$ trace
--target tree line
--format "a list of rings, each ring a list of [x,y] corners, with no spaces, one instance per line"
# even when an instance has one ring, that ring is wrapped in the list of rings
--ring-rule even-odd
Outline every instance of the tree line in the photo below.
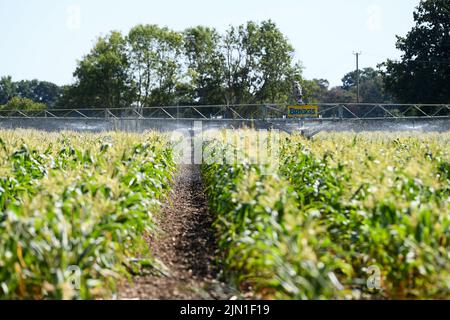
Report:
[[[351,71],[342,77],[342,86],[330,87],[329,82],[325,79],[321,79],[303,80],[303,84],[305,93],[306,100],[313,103],[325,102],[336,103],[353,103],[357,101],[357,71]],[[373,68],[365,68],[359,71],[360,92],[359,94],[361,103],[393,103],[395,100],[393,96],[385,90],[382,73],[380,71]]]
[[[13,110],[18,109],[39,109],[52,108],[56,107],[62,97],[63,89],[57,85],[51,82],[35,80],[24,80],[16,82],[13,81],[11,76],[5,76],[0,79],[0,108],[3,109]]]
[[[65,89],[63,103],[68,106],[86,106],[116,108],[132,106],[138,108],[154,106],[200,104],[204,105],[227,104],[249,104],[271,102],[285,102],[289,97],[293,81],[301,81],[301,66],[293,60],[294,49],[287,39],[271,20],[260,23],[249,22],[244,25],[230,27],[224,34],[220,34],[213,28],[198,26],[179,32],[155,25],[137,25],[125,36],[115,30],[104,37],[99,38],[92,50],[79,62],[74,74],[77,83]]]
[[[331,87],[326,79],[304,79],[302,75],[302,65],[293,59],[295,51],[289,41],[271,20],[259,23],[251,22],[237,26],[230,26],[222,35],[216,29],[202,26],[192,27],[180,32],[156,25],[137,25],[125,35],[117,31],[98,38],[91,51],[78,62],[74,73],[75,83],[61,87],[37,80],[13,82],[11,77],[0,78],[0,105],[5,109],[15,107],[26,108],[28,103],[34,108],[86,108],[90,107],[105,108],[133,107],[140,108],[155,106],[280,103],[292,103],[292,85],[295,80],[301,83],[304,90],[304,101],[311,102],[349,103],[356,101],[356,71],[351,71],[343,77],[341,86]],[[415,27],[404,37],[398,37],[396,47],[404,53],[399,61],[388,60],[375,68],[366,68],[360,71],[360,102],[369,103],[450,103],[450,5],[450,0],[422,0],[414,13]]]

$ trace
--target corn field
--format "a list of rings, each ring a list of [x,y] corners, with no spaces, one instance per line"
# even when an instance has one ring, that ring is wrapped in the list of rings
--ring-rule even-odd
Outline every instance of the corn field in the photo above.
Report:
[[[69,299],[80,298],[84,299],[108,297],[114,291],[116,282],[134,270],[152,264],[152,258],[143,242],[142,233],[155,233],[154,217],[170,184],[175,167],[171,149],[161,136],[152,133],[141,135],[118,133],[105,134],[55,133],[46,133],[34,131],[1,131],[0,136],[0,159],[1,167],[0,192],[0,297],[4,299]],[[79,291],[74,287],[67,272],[71,271],[71,266],[75,266],[80,274]]]
[[[386,133],[356,134],[345,133],[320,135],[311,141],[299,136],[284,136],[280,137],[279,167],[275,173],[268,174],[264,167],[277,160],[269,161],[267,165],[255,164],[251,159],[254,155],[252,148],[243,148],[242,137],[257,135],[253,132],[238,132],[210,140],[205,146],[206,153],[212,161],[205,161],[202,168],[211,210],[215,215],[215,222],[222,261],[229,279],[243,288],[251,287],[263,298],[302,299],[359,299],[384,298],[393,299],[450,298],[450,288],[450,138],[450,134],[398,134],[394,136]],[[231,155],[243,161],[230,161],[223,155]]]
[[[208,209],[212,218],[211,232],[216,242],[216,262],[221,280],[243,292],[252,292],[252,297],[264,299],[450,299],[450,133],[335,133],[319,134],[312,139],[270,131],[263,135],[254,130],[213,131],[203,136],[203,160],[200,171]],[[155,257],[152,239],[160,233],[158,222],[164,219],[162,208],[174,186],[180,159],[174,144],[163,134],[44,132],[28,130],[0,130],[0,299],[99,299],[115,297],[121,283],[161,264]]]

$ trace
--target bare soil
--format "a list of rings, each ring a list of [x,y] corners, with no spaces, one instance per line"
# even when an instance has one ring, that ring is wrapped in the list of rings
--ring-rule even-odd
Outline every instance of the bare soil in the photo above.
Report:
[[[132,282],[121,285],[118,291],[118,299],[229,299],[234,295],[232,290],[217,279],[217,272],[215,261],[216,245],[212,228],[212,218],[209,213],[201,177],[199,165],[182,165],[175,180],[175,184],[167,202],[164,206],[160,217],[157,222],[162,232],[158,237],[154,238],[145,237],[153,255],[159,263],[158,271],[149,275],[133,277]]]

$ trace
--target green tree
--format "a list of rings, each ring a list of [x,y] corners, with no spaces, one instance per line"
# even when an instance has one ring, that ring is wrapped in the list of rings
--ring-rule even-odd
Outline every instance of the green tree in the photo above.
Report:
[[[334,87],[327,91],[323,99],[323,102],[328,103],[354,103],[356,100],[356,93],[353,91],[346,90],[341,87]]]
[[[360,82],[360,98],[361,102],[366,103],[389,103],[391,100],[390,96],[385,92],[385,90],[381,72],[372,68],[365,68],[359,72]],[[342,89],[353,93],[355,97],[355,101],[351,101],[356,103],[357,85],[357,75],[356,71],[351,71],[344,76],[342,80]]]
[[[303,89],[304,101],[311,103],[315,103],[326,102],[325,100],[329,89],[329,84],[328,80],[324,79],[318,79],[306,80],[301,81]]]
[[[363,103],[391,103],[392,99],[390,95],[385,91],[383,80],[380,74],[378,76],[363,82],[360,85],[360,98]]]
[[[397,37],[396,47],[403,52],[400,62],[389,60],[381,65],[384,69],[384,82],[387,90],[393,94],[398,101],[406,103],[450,103],[450,0],[426,0],[421,2],[414,13],[414,20],[416,24],[405,37]]]
[[[225,58],[224,70],[225,88],[225,99],[227,104],[238,104],[251,103],[254,94],[256,90],[255,81],[255,75],[251,73],[254,72],[256,63],[255,61],[256,51],[255,45],[251,45],[256,39],[256,24],[250,21],[246,26],[242,25],[237,27],[231,26],[224,35],[221,48]]]
[[[293,62],[293,55],[294,51],[288,40],[281,32],[272,21],[268,20],[258,24],[252,22],[236,27],[231,27],[226,33],[223,40],[222,48],[225,59],[225,75],[226,101],[231,104],[242,104],[276,102],[287,102],[292,92],[292,80],[300,81],[302,69],[300,64]]]
[[[192,103],[203,105],[223,104],[225,101],[223,82],[224,76],[224,56],[220,51],[221,37],[215,29],[201,26],[189,28],[184,31],[184,52],[187,63],[187,74],[190,79],[191,89],[191,97]]]
[[[30,99],[36,102],[46,104],[49,108],[53,108],[56,104],[58,100],[61,96],[62,90],[59,86],[53,83],[45,81],[40,81],[35,79],[30,81],[27,80],[23,80],[16,83],[17,91],[17,96],[18,96]]]
[[[356,71],[352,71],[348,73],[342,78],[342,88],[346,90],[350,90],[356,88],[357,78],[357,73]],[[369,67],[370,68],[365,68],[359,71],[360,84],[364,82],[368,81],[377,77],[380,75],[378,71],[374,69]]]
[[[256,44],[256,57],[257,57],[255,74],[257,91],[255,95],[258,102],[286,102],[290,95],[292,90],[292,83],[297,77],[300,81],[302,69],[300,65],[293,62],[294,49],[288,40],[271,20],[261,22],[257,30],[257,41],[251,44]]]
[[[12,77],[10,76],[0,78],[0,104],[5,104],[14,97],[27,98],[35,102],[45,104],[51,108],[55,106],[62,93],[62,89],[57,85],[50,82],[36,80],[24,80],[17,82],[12,81]]]
[[[181,65],[180,58],[182,46],[182,37],[179,33],[172,31],[165,27],[161,28],[156,25],[138,25],[129,32],[127,39],[129,46],[129,51],[130,67],[129,71],[136,86],[136,91],[135,102],[138,107],[144,107],[158,105],[166,105],[173,104],[175,100],[175,92],[181,76]]]
[[[125,107],[129,105],[131,96],[133,91],[132,83],[128,76],[128,71],[129,65],[126,48],[126,41],[119,32],[112,32],[104,37],[100,37],[92,50],[79,62],[74,74],[76,81],[74,85],[65,89],[65,96],[64,103],[72,106],[81,107],[105,107],[110,108]]]
[[[12,98],[17,95],[17,88],[16,84],[12,81],[12,77],[10,76],[7,76],[0,78],[0,105],[4,105],[5,104]]]
[[[7,103],[2,106],[1,107],[2,110],[44,110],[48,107],[45,104],[41,103],[34,102],[33,100],[26,98],[16,97],[12,97]]]

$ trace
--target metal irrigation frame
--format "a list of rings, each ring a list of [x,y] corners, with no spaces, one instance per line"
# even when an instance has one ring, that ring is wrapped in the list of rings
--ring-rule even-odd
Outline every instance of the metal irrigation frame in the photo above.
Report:
[[[29,110],[0,110],[0,118],[43,118],[66,119],[169,119],[175,120],[179,119],[194,120],[263,120],[276,119],[299,120],[298,118],[287,118],[287,104],[236,104],[234,105],[200,105],[178,106],[137,107],[117,108],[88,108]],[[385,104],[355,103],[319,103],[310,105],[318,106],[318,112],[317,117],[307,118],[301,118],[301,120],[369,120],[392,119],[450,119],[450,104]]]

